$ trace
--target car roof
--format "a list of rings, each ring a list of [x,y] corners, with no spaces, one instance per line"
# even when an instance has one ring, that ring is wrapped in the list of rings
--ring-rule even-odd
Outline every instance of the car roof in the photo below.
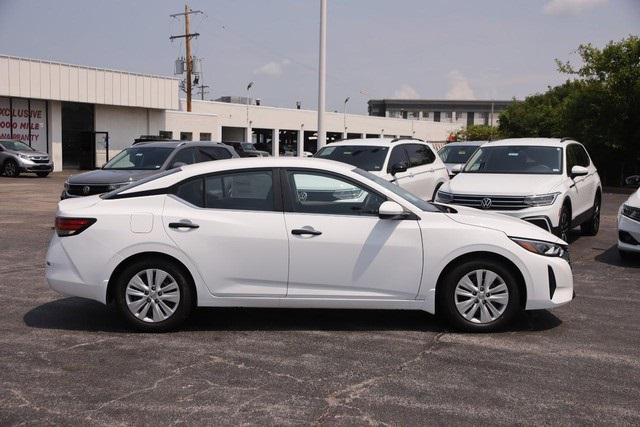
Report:
[[[539,146],[562,147],[571,142],[577,143],[578,142],[570,139],[550,138],[507,138],[509,139],[504,139],[488,142],[486,146],[532,146],[530,145]]]
[[[205,162],[181,166],[177,172],[168,174],[129,190],[122,191],[124,195],[129,191],[135,192],[164,187],[191,177],[201,175],[229,170],[264,168],[311,168],[329,172],[333,172],[347,174],[357,168],[351,165],[337,161],[314,158],[305,158],[297,157],[283,156],[281,157],[235,158]]]
[[[156,147],[165,147],[174,148],[180,146],[205,146],[209,145],[216,146],[228,146],[225,144],[216,142],[208,141],[144,141],[133,145],[133,146]]]
[[[490,142],[486,140],[482,140],[484,141],[456,141],[445,144],[443,147],[450,146],[479,146],[484,144],[488,142]]]
[[[351,146],[355,145],[370,146],[381,146],[388,147],[402,143],[421,143],[430,144],[422,140],[407,138],[361,138],[359,139],[353,139],[343,140],[327,144],[327,146]]]

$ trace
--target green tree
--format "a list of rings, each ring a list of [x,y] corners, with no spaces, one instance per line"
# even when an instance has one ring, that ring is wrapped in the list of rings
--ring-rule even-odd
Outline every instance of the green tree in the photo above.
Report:
[[[560,72],[568,75],[572,78],[562,85],[548,89],[545,93],[527,97],[524,101],[513,104],[501,114],[499,130],[507,137],[529,137],[533,136],[550,137],[571,136],[584,143],[588,148],[605,182],[620,184],[625,175],[640,171],[640,38],[635,35],[617,42],[609,42],[602,50],[589,44],[579,46],[577,51],[581,59],[580,66],[556,60]]]
[[[495,127],[488,125],[470,125],[460,130],[455,134],[456,140],[461,141],[478,141],[495,140],[500,138],[500,131]]]

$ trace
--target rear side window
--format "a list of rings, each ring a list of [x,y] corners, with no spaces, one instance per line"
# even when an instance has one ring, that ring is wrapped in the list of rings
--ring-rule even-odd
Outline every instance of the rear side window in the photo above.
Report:
[[[204,180],[201,178],[190,180],[180,184],[177,188],[175,193],[177,197],[195,206],[204,207],[204,197],[203,184]]]
[[[406,164],[409,168],[409,159],[406,151],[404,146],[397,146],[392,149],[389,160],[388,165],[388,172],[390,172],[392,167],[397,164],[402,163]]]
[[[199,162],[202,162],[216,160],[228,159],[232,157],[230,151],[225,148],[221,147],[199,147]]]
[[[431,149],[427,145],[419,144],[406,144],[405,148],[408,154],[410,163],[410,167],[415,167],[427,164],[433,163],[435,159],[435,155]]]
[[[183,163],[188,165],[191,164],[196,163],[196,150],[192,147],[184,148],[177,152],[171,162],[173,168],[176,163]]]

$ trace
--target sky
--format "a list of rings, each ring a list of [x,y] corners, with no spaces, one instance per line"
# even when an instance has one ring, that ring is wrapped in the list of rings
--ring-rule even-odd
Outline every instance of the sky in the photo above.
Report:
[[[368,100],[374,98],[479,99],[519,99],[563,82],[567,77],[557,72],[554,58],[580,63],[575,50],[582,42],[603,46],[609,41],[640,34],[640,0],[328,0],[327,41],[327,111],[342,111],[345,98],[349,97],[347,112],[366,113]],[[297,100],[305,109],[317,109],[319,0],[190,0],[190,8],[204,12],[193,17],[191,31],[201,33],[193,42],[193,55],[202,58],[202,82],[210,86],[206,100],[228,95],[244,96],[249,81],[255,82],[250,96],[262,99],[262,104],[294,108]],[[5,54],[144,73],[173,75],[175,58],[184,55],[184,42],[169,40],[169,36],[184,32],[183,21],[168,15],[184,10],[184,1],[171,0],[0,0],[0,54]]]

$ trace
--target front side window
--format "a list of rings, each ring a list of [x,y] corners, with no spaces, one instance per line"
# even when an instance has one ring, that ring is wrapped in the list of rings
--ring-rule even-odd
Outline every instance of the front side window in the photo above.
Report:
[[[196,150],[191,147],[189,148],[184,148],[177,152],[171,162],[172,166],[177,164],[182,163],[187,165],[196,163]]]
[[[129,170],[151,170],[160,169],[174,149],[171,147],[151,147],[140,145],[128,148],[122,151],[117,155],[102,168],[106,169]]]
[[[447,145],[440,149],[438,153],[444,163],[459,164],[463,164],[467,162],[473,153],[477,150],[478,146],[456,145]]]
[[[485,146],[479,148],[469,160],[464,168],[463,172],[468,173],[489,173],[512,174],[562,174],[562,147],[528,146]]]
[[[366,146],[355,145],[351,146],[326,146],[317,152],[314,157],[342,162],[352,165],[361,169],[372,171],[378,171],[382,170],[388,151],[388,147],[380,146]]]
[[[380,205],[387,199],[376,193],[366,189],[348,180],[333,175],[317,172],[289,171],[290,193],[294,212],[334,215],[377,215]]]
[[[590,160],[588,155],[586,151],[583,146],[575,144],[570,147],[574,147],[577,164],[577,165],[581,166],[586,167],[590,166]]]
[[[406,144],[405,147],[407,151],[409,157],[410,167],[415,167],[423,165],[432,163],[435,159],[435,155],[431,149],[427,145],[419,144]]]

